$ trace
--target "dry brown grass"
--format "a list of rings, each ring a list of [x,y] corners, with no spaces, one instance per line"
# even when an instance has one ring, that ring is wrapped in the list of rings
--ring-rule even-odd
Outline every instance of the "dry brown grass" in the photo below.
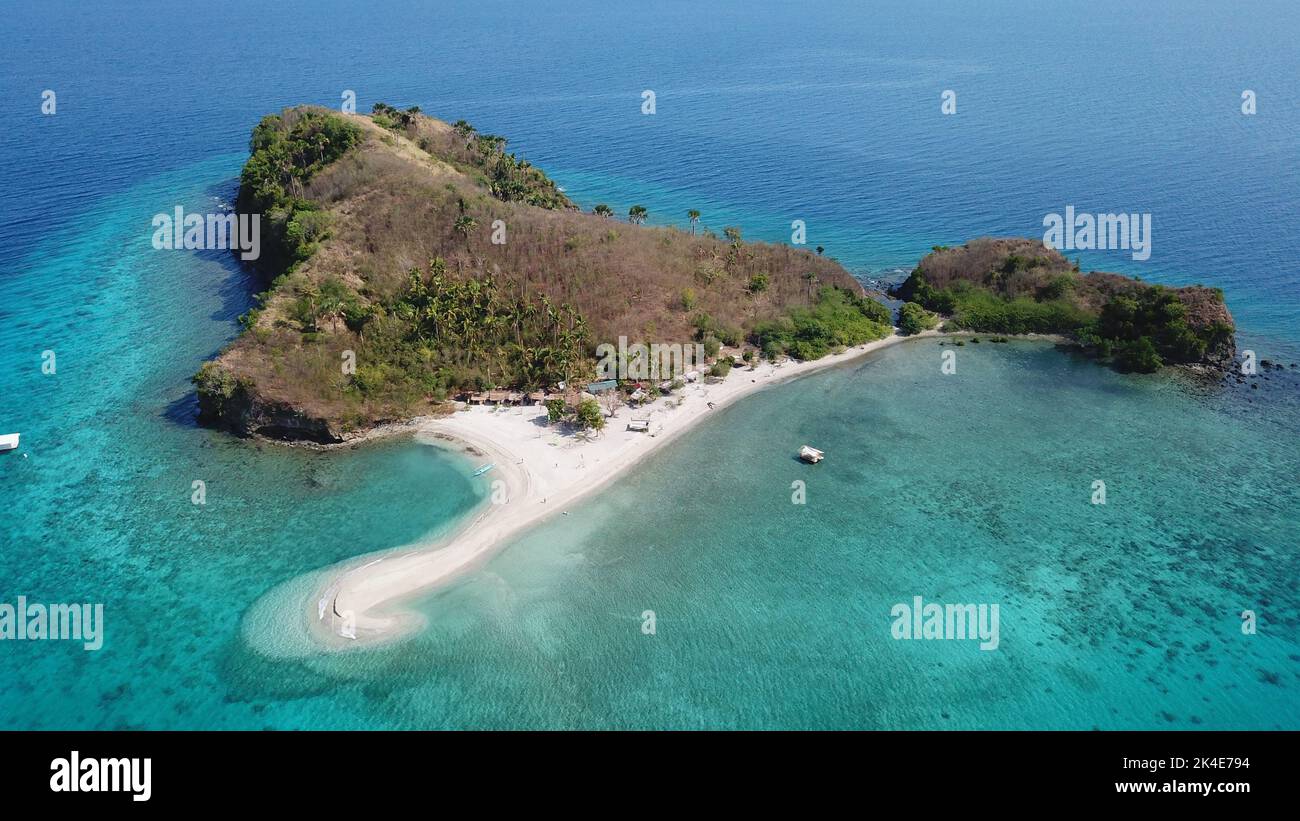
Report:
[[[745,330],[792,307],[808,305],[817,285],[837,285],[859,290],[855,280],[837,263],[788,246],[759,243],[732,243],[671,228],[638,226],[569,209],[552,210],[495,199],[473,167],[462,137],[444,123],[423,117],[403,135],[377,126],[369,117],[352,117],[365,131],[365,141],[311,179],[303,195],[324,205],[333,217],[329,236],[314,255],[271,295],[254,331],[244,335],[220,357],[222,365],[253,381],[260,395],[326,416],[356,416],[363,421],[410,413],[423,401],[368,403],[343,390],[346,382],[339,369],[339,351],[356,347],[359,340],[340,323],[306,339],[289,311],[303,285],[337,277],[370,302],[389,304],[407,283],[407,272],[441,256],[454,276],[466,278],[491,274],[524,296],[574,304],[590,325],[593,345],[625,336],[634,341],[673,343],[693,339],[692,318],[703,312],[723,327]],[[473,218],[478,226],[465,237],[453,227],[462,212]],[[749,294],[748,285],[755,274],[766,274],[769,286],[760,294]],[[494,220],[505,222],[507,242],[494,245],[491,240]],[[689,288],[696,302],[688,312],[682,298]]]

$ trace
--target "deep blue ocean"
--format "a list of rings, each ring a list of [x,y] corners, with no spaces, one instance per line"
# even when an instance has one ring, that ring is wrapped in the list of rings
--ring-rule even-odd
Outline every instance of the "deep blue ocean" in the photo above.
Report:
[[[422,603],[431,627],[400,645],[348,654],[268,654],[262,596],[285,582],[344,558],[421,539],[457,524],[488,492],[463,460],[409,441],[323,454],[243,441],[196,427],[190,375],[233,337],[258,285],[225,253],[153,251],[151,217],[178,206],[205,212],[233,199],[251,128],[263,115],[303,101],[335,107],[353,89],[359,111],[380,100],[501,134],[581,204],[646,205],[652,223],[684,225],[692,207],[712,229],[739,224],[747,238],[789,242],[791,220],[805,220],[809,239],[865,279],[908,271],[930,247],[988,235],[1041,236],[1043,215],[1064,210],[1152,213],[1152,257],[1140,263],[1124,252],[1080,252],[1083,267],[1224,288],[1242,346],[1265,358],[1300,364],[1300,49],[1300,7],[1290,2],[1146,2],[526,3],[261,4],[0,3],[0,433],[22,431],[21,452],[0,455],[0,601],[103,602],[107,639],[94,653],[70,642],[0,641],[0,728],[720,727],[1300,729],[1300,448],[1300,370],[1270,371],[1250,385],[1202,386],[1177,375],[1122,376],[1039,343],[965,346],[955,378],[938,374],[938,342],[916,342],[755,396],[715,417],[580,508],[510,545],[480,571]],[[892,640],[890,607],[920,594],[928,601],[1001,603],[1001,646]],[[788,457],[806,441],[835,456],[809,474]],[[789,504],[792,480],[808,481],[807,505]],[[1107,505],[1089,504],[1095,479],[1108,484]],[[657,634],[642,635],[640,613],[657,612]],[[1258,632],[1242,634],[1241,611],[1257,613]],[[207,505],[190,503],[195,479],[206,483]],[[943,91],[956,92],[957,114],[941,114]],[[1241,113],[1245,89],[1256,92],[1257,114]],[[643,90],[655,92],[656,114],[641,114]],[[55,92],[56,113],[41,114],[43,91]]]

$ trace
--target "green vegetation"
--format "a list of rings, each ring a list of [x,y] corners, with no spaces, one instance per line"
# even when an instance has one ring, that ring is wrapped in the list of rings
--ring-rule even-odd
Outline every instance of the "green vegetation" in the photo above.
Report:
[[[741,242],[739,227],[728,227],[725,241],[701,226],[698,210],[686,211],[694,236],[673,228],[614,227],[606,204],[581,214],[544,173],[506,151],[504,138],[478,133],[464,120],[448,125],[423,115],[416,106],[401,110],[380,102],[369,119],[303,106],[263,119],[253,132],[237,210],[262,214],[263,265],[275,280],[241,321],[242,335],[195,376],[203,419],[244,431],[336,442],[343,432],[376,423],[435,411],[442,401],[462,391],[495,388],[535,390],[591,378],[595,345],[625,337],[686,344],[693,339],[715,357],[722,347],[741,349],[765,326],[768,350],[810,358],[885,333],[889,320],[884,306],[861,298],[855,280],[838,264],[786,245]],[[510,225],[510,243],[495,244],[483,228],[499,219]],[[639,224],[648,217],[645,206],[632,206],[628,219]],[[547,411],[582,425],[572,407]],[[724,374],[732,362],[729,356],[712,371]],[[659,389],[652,385],[640,388],[653,398]]]
[[[473,137],[467,148],[471,151],[474,163],[487,171],[489,192],[494,196],[506,202],[520,202],[547,209],[557,209],[570,207],[571,203],[551,180],[540,169],[504,150],[507,143],[505,138],[492,135]]]
[[[320,170],[336,160],[361,139],[360,128],[338,115],[319,109],[291,109],[283,114],[266,116],[254,130],[250,142],[251,156],[243,168],[237,210],[242,213],[264,214],[261,264],[269,270],[281,271],[290,268],[310,256],[328,232],[329,218],[319,205],[303,197],[304,185]]]
[[[298,298],[290,307],[290,314],[303,328],[306,333],[318,331],[321,320],[329,319],[332,330],[337,330],[339,318],[351,318],[353,324],[363,327],[371,315],[360,303],[356,294],[337,278],[329,277],[318,287],[306,282],[297,290]]]
[[[704,343],[706,355],[710,357],[716,356],[720,347],[724,344],[735,347],[740,345],[745,340],[745,333],[739,328],[723,324],[708,314],[701,311],[693,317],[692,322],[695,329],[694,336],[696,340]]]
[[[889,336],[892,326],[890,311],[882,304],[868,297],[856,295],[845,289],[833,286],[820,288],[817,302],[812,308],[795,308],[787,316],[759,324],[752,335],[753,340],[769,360],[785,354],[800,360],[818,359],[838,348],[858,345]]]
[[[224,411],[236,396],[251,387],[246,381],[240,379],[216,363],[210,361],[203,364],[191,380],[200,394],[207,397],[215,408]]]
[[[938,322],[938,317],[915,302],[907,302],[900,308],[898,324],[902,333],[906,335],[913,335],[935,327]]]
[[[508,385],[528,389],[543,388],[583,371],[579,366],[587,359],[588,331],[586,322],[569,303],[555,307],[546,296],[536,301],[523,298],[489,274],[477,279],[460,280],[448,275],[445,262],[437,257],[426,272],[410,270],[408,287],[385,310],[386,318],[398,327],[378,361],[402,361],[405,379],[414,379],[429,393],[444,395],[450,387],[490,387]]]
[[[1114,362],[1119,369],[1125,371],[1152,373],[1162,367],[1163,362],[1155,346],[1149,337],[1144,336],[1132,341],[1119,343],[1115,348]]]
[[[932,289],[917,272],[909,280],[916,303],[952,316],[952,326],[965,330],[1013,334],[1037,333],[1070,335],[1124,371],[1153,372],[1166,364],[1201,362],[1208,350],[1232,336],[1232,326],[1219,321],[1196,330],[1186,321],[1186,309],[1176,291],[1160,286],[1146,286],[1110,296],[1096,314],[1074,304],[1069,297],[1076,284],[1059,275],[1038,291],[1039,298],[1023,296],[1008,299],[997,295],[987,288],[959,280],[943,290]]]
[[[576,407],[570,407],[563,398],[555,398],[546,401],[545,405],[549,422],[553,424],[564,423],[583,430],[602,430],[606,425],[604,414],[597,399],[586,399],[579,402]]]
[[[986,287],[959,280],[943,290],[932,289],[919,274],[912,274],[916,280],[913,295],[914,302],[927,309],[952,316],[951,326],[959,329],[1012,334],[1037,333],[1075,334],[1089,322],[1090,315],[1064,298],[1041,300],[1023,296],[1009,299],[996,294]]]
[[[555,182],[528,161],[506,151],[508,139],[494,134],[480,134],[464,119],[453,124],[450,131],[428,129],[430,119],[421,117],[418,105],[402,111],[378,102],[371,117],[376,123],[415,140],[423,150],[482,181],[492,196],[506,202],[517,202],[551,210],[569,209],[574,207]]]
[[[554,398],[546,401],[545,405],[548,415],[548,420],[553,423],[558,423],[564,418],[566,407],[565,401],[561,398]]]
[[[470,233],[478,227],[477,221],[472,217],[462,214],[456,218],[453,224],[454,229],[464,237],[468,237]]]
[[[576,411],[575,423],[583,429],[600,431],[605,427],[606,423],[604,415],[597,401],[593,399],[582,400]]]
[[[382,102],[376,102],[372,108],[372,119],[376,124],[394,131],[404,130],[416,122],[416,118],[421,112],[420,106],[413,106],[405,110],[401,110]]]
[[[1070,336],[1122,371],[1152,372],[1167,364],[1229,361],[1235,348],[1232,320],[1222,301],[1222,291],[1200,287],[1172,289],[1113,274],[1093,272],[1084,276],[1058,253],[1030,240],[1001,240],[981,239],[958,248],[937,247],[896,291],[895,295],[923,307],[950,316],[948,327],[1001,334],[1048,333]]]
[[[1208,350],[1232,334],[1232,328],[1224,323],[1217,323],[1195,330],[1188,324],[1186,308],[1175,291],[1159,286],[1152,286],[1131,294],[1113,296],[1103,307],[1098,318],[1080,334],[1080,340],[1094,347],[1100,356],[1112,358],[1118,368],[1125,371],[1154,372],[1167,363],[1184,363],[1201,361]]]

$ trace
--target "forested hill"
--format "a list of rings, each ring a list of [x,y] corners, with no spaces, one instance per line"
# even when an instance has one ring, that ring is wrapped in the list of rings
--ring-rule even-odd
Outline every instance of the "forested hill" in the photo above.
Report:
[[[935,247],[893,295],[948,317],[946,328],[996,333],[1052,333],[1068,335],[1120,370],[1152,372],[1166,365],[1198,365],[1222,371],[1231,367],[1236,353],[1233,320],[1220,290],[1199,285],[1169,288],[1113,273],[1094,271],[1086,273],[1038,240],[1019,238],[979,238],[959,247]]]
[[[459,391],[497,387],[536,390],[592,377],[594,348],[604,342],[703,343],[810,357],[888,333],[889,316],[837,262],[792,246],[744,242],[739,228],[714,226],[683,202],[677,228],[646,226],[644,209],[632,202],[581,213],[545,173],[510,151],[504,138],[380,103],[368,117],[303,105],[264,118],[254,129],[236,206],[241,213],[260,214],[267,290],[245,318],[242,335],[195,376],[203,421],[246,433],[332,442],[374,424],[431,412]]]

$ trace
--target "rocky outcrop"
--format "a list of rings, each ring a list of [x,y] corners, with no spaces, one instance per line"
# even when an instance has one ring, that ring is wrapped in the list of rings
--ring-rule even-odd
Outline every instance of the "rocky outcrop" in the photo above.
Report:
[[[252,381],[238,378],[215,362],[208,362],[194,378],[200,410],[198,420],[202,424],[227,430],[241,436],[257,436],[288,441],[303,441],[321,444],[338,444],[357,434],[341,430],[335,422],[308,414],[291,402],[271,400],[260,395]]]
[[[1212,369],[1226,372],[1234,368],[1237,352],[1235,333],[1235,322],[1219,290],[1198,286],[1178,288],[1177,293],[1186,310],[1186,320],[1189,326],[1198,331],[1216,328],[1225,328],[1225,332],[1212,336],[1200,364]]]

